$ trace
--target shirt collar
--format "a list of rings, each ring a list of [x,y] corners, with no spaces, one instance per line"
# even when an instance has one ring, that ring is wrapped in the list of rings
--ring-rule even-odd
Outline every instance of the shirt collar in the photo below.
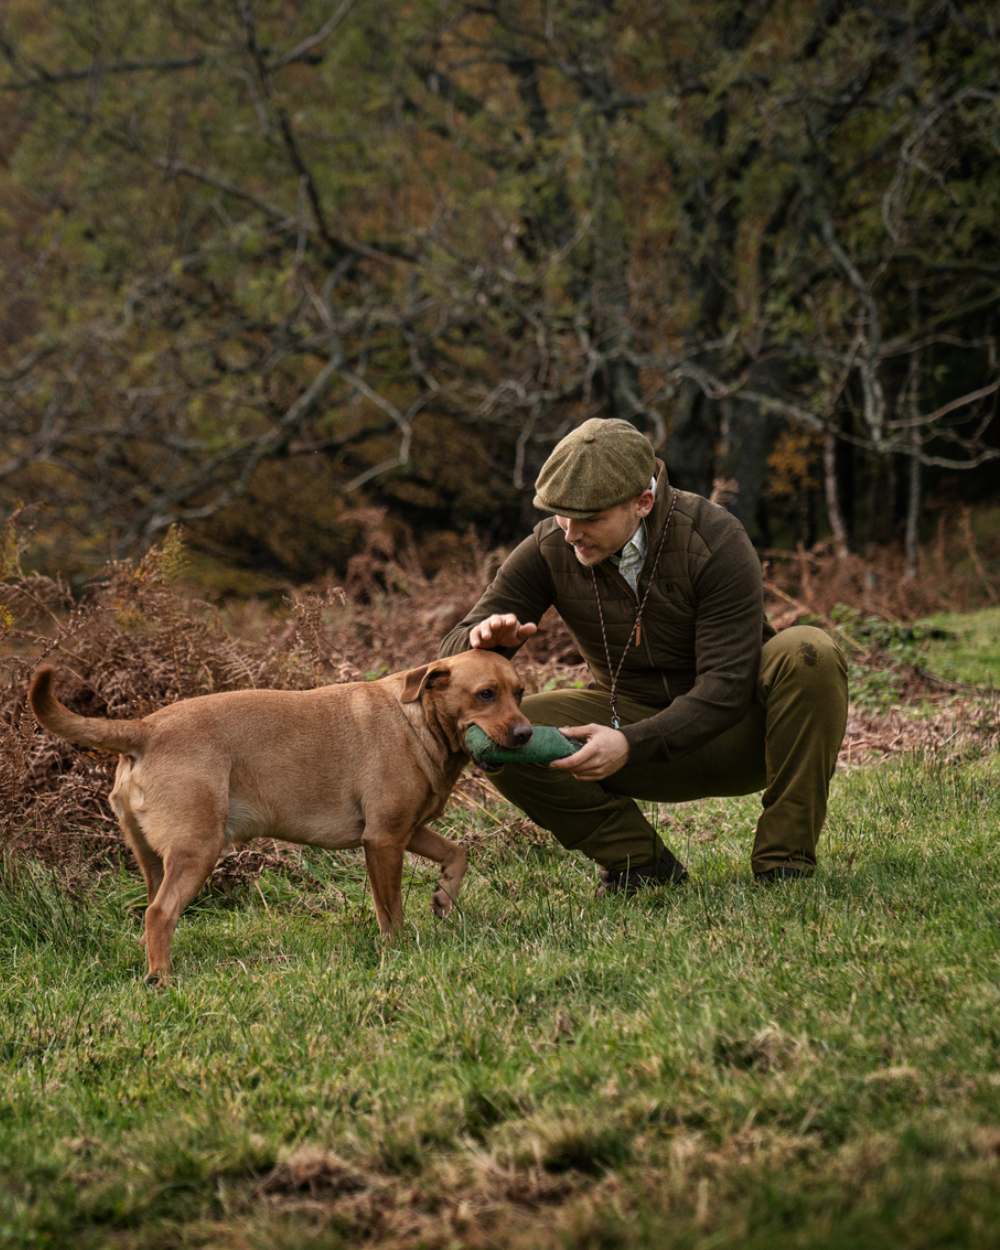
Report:
[[[645,522],[641,519],[635,531],[631,537],[618,552],[611,556],[612,561],[617,565],[623,562],[628,565],[635,563],[641,565],[645,557],[647,546],[647,540]],[[650,489],[656,494],[656,480],[654,476],[650,483]]]
[[[645,555],[647,544],[646,534],[644,524],[641,522],[631,537],[620,551],[611,558],[617,563],[623,561],[630,563],[638,559],[641,562]]]

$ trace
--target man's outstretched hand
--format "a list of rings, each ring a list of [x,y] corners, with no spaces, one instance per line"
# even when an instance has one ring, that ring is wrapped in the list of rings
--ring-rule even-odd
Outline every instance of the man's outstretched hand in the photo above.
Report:
[[[612,728],[596,724],[589,724],[584,726],[561,727],[561,732],[568,738],[585,739],[585,745],[573,755],[555,761],[547,767],[569,771],[577,780],[598,781],[618,771],[628,761],[629,745],[624,734]]]
[[[473,627],[469,640],[470,647],[476,649],[492,649],[500,647],[517,647],[537,632],[538,626],[532,622],[521,624],[514,614],[493,614]]]

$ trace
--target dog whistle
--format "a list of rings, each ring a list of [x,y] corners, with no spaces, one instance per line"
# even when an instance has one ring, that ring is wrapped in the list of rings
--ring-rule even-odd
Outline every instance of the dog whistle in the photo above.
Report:
[[[640,643],[641,637],[641,622],[637,621],[635,626],[634,639],[635,644],[637,647]]]

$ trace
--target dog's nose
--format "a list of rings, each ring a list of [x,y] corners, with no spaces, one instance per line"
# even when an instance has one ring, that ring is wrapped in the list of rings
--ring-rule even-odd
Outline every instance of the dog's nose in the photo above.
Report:
[[[529,723],[513,728],[511,732],[514,747],[520,747],[526,745],[530,740],[533,733],[533,728]]]

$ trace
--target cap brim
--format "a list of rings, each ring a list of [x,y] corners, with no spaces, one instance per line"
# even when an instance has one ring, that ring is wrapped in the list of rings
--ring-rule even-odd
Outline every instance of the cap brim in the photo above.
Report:
[[[631,493],[619,499],[601,503],[596,506],[586,509],[577,508],[546,502],[537,493],[533,499],[533,506],[538,509],[553,514],[579,520],[590,518],[610,508],[615,507],[635,496]]]

